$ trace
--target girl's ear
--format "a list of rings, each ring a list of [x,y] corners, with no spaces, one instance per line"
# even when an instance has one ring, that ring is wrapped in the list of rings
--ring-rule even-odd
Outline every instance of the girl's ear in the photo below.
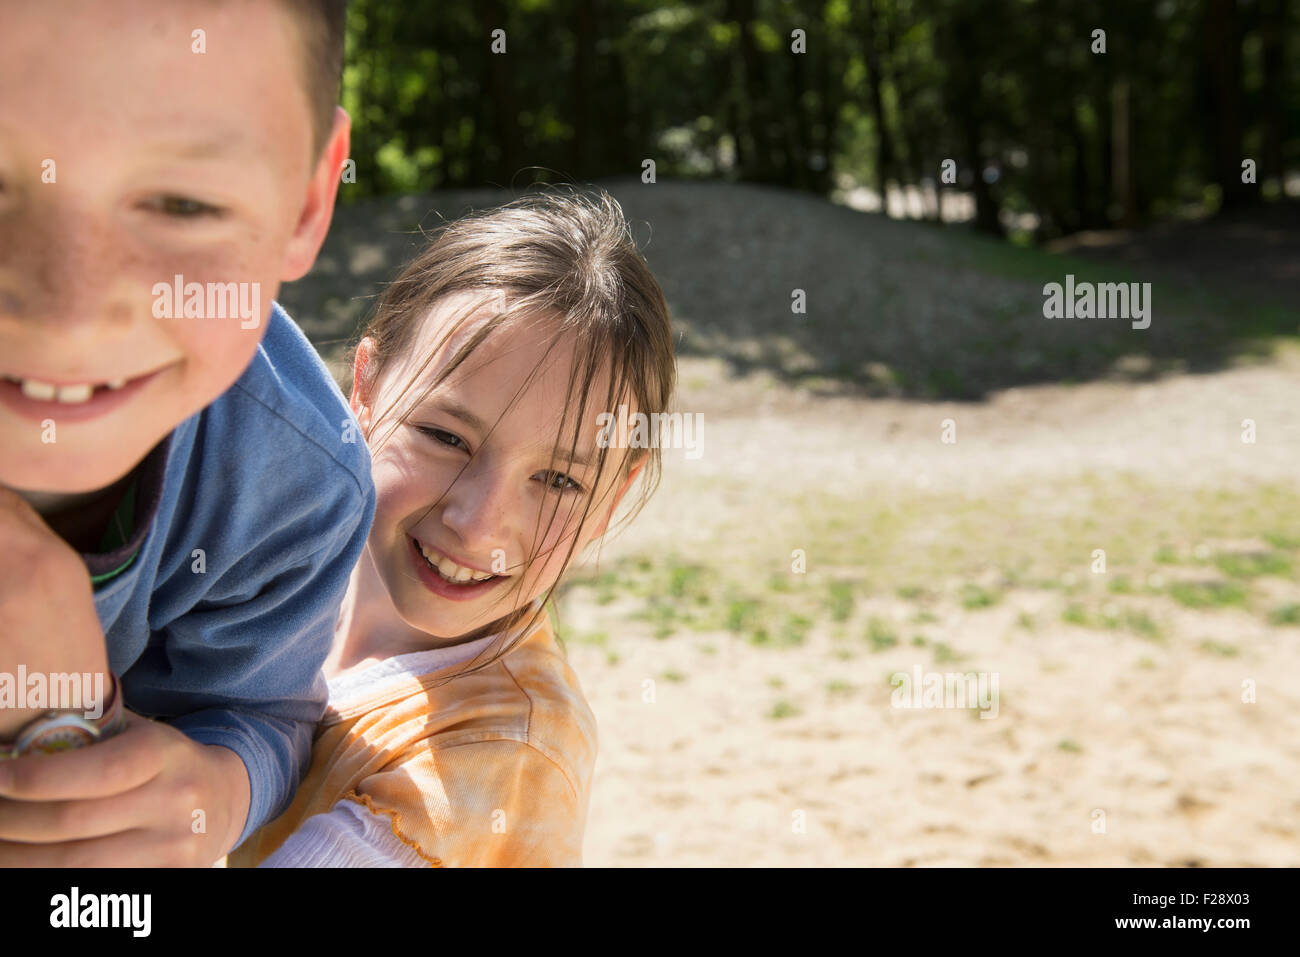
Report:
[[[358,345],[354,359],[353,382],[349,400],[349,404],[361,427],[363,435],[368,436],[373,413],[375,376],[375,341],[367,336]]]
[[[616,493],[612,503],[592,537],[593,541],[604,534],[624,495],[643,469],[648,459],[648,455],[630,469],[628,475]]]

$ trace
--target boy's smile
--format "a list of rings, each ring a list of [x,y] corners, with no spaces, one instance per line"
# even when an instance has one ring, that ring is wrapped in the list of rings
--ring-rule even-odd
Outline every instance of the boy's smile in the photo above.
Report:
[[[311,154],[312,115],[304,86],[300,30],[281,3],[142,2],[33,4],[0,0],[0,303],[0,483],[27,493],[77,494],[107,487],[131,471],[172,429],[216,399],[243,373],[258,348],[278,285],[306,273],[323,238],[339,177],[319,175],[332,150],[346,154],[346,118],[340,121],[321,161]],[[157,288],[183,282],[254,290],[260,314],[252,324],[236,315],[197,316],[175,304],[159,309]]]
[[[106,414],[128,402],[157,378],[173,367],[173,363],[145,374],[116,376],[105,382],[62,382],[0,372],[0,403],[21,416],[37,423],[53,418],[57,422],[84,422]]]

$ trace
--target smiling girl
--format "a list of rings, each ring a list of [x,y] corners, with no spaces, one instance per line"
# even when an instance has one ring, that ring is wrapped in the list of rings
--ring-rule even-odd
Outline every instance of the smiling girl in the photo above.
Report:
[[[351,404],[371,450],[378,505],[366,549],[352,576],[326,668],[331,701],[314,743],[312,766],[289,809],[230,856],[231,866],[579,866],[596,742],[595,720],[550,624],[545,604],[571,562],[605,534],[617,506],[639,476],[643,493],[632,518],[658,483],[659,448],[603,448],[601,415],[626,404],[632,414],[666,411],[676,380],[669,314],[661,290],[633,244],[619,204],[605,194],[550,192],[450,223],[387,290],[355,353]]]

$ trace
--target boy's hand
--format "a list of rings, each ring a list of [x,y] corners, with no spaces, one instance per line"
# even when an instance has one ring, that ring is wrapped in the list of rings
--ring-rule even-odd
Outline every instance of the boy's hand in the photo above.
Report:
[[[227,747],[199,744],[171,726],[127,712],[127,728],[115,737],[75,751],[0,761],[0,867],[211,866],[232,848],[246,822],[249,805],[249,780],[243,761]]]
[[[90,577],[82,558],[48,526],[26,501],[8,488],[0,488],[0,672],[17,676],[19,664],[29,673],[99,673],[105,675],[103,687],[109,687],[107,653],[102,628],[95,609]],[[0,739],[11,739],[22,727],[47,709],[0,708]]]

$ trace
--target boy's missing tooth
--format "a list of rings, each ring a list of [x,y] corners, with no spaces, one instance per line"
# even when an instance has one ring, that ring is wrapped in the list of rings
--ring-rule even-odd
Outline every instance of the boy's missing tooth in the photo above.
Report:
[[[78,2],[42,4],[2,0],[0,18],[0,493],[0,538],[23,546],[0,560],[0,672],[82,672],[105,667],[119,678],[125,707],[166,722],[128,721],[126,733],[64,758],[62,783],[52,782],[39,754],[0,762],[0,864],[212,862],[285,804],[298,780],[324,700],[320,671],[344,585],[366,537],[375,502],[366,446],[355,440],[347,405],[307,340],[273,300],[281,284],[309,271],[327,231],[348,146],[349,120],[335,105],[342,57],[343,2]],[[111,795],[89,781],[110,748],[117,762],[145,750],[166,767],[139,782],[123,778]],[[39,711],[0,708],[0,754],[41,718]],[[50,825],[48,810],[56,799],[86,802],[84,823]],[[194,830],[195,792],[208,825]],[[250,322],[230,304],[259,304]]]

